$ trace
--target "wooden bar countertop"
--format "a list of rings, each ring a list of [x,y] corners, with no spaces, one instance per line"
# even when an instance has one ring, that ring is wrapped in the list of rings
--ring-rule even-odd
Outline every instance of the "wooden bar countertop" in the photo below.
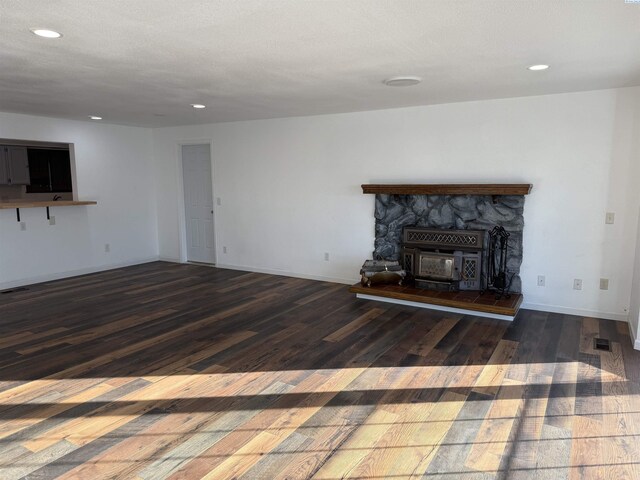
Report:
[[[0,202],[0,209],[32,208],[41,208],[59,206],[73,206],[92,205],[96,205],[97,201],[82,201],[60,200],[55,201],[52,200],[48,201],[22,201]]]

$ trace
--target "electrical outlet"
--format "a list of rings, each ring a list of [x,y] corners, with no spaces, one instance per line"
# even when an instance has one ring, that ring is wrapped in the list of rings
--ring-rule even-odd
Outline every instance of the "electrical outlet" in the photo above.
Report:
[[[27,228],[26,223],[26,222],[21,221],[20,224],[20,230],[22,231],[26,231]]]
[[[545,276],[541,275],[539,275],[537,279],[537,286],[544,287],[545,285]]]
[[[605,222],[607,224],[614,224],[615,218],[615,213],[613,212],[608,212],[606,213]]]
[[[104,246],[104,251],[105,253],[109,253],[110,251],[110,244],[108,243],[107,242]]]
[[[227,254],[227,247],[225,246],[222,247],[223,253],[223,254]]]
[[[49,223],[49,225],[55,225],[56,223],[56,221],[55,216],[50,216]]]
[[[216,204],[219,206],[221,206],[221,199],[222,198],[218,197],[216,199]]]
[[[573,285],[573,289],[576,290],[582,290],[582,280],[580,279],[574,279]]]
[[[609,288],[609,279],[605,278],[601,278],[600,281],[600,289],[603,290],[608,290]]]
[[[327,252],[325,252],[324,256],[324,260],[327,261],[331,260],[330,259],[329,253]]]

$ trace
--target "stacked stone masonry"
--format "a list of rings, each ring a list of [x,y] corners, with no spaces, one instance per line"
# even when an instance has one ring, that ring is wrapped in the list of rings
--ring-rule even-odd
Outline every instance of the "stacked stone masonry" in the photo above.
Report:
[[[399,260],[403,228],[409,226],[450,229],[466,229],[490,231],[496,226],[502,226],[510,234],[507,262],[508,278],[513,277],[510,291],[516,293],[521,293],[521,281],[519,275],[523,252],[522,242],[524,223],[523,213],[525,196],[441,195],[399,195],[377,194],[375,201],[375,243],[374,258],[380,257],[391,260]]]

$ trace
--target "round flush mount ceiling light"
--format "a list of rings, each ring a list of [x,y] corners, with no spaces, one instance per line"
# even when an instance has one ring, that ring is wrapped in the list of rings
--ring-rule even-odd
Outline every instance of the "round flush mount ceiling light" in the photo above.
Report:
[[[196,109],[202,109],[206,108],[206,106],[202,104],[191,104],[192,107]]]
[[[534,71],[540,71],[545,70],[549,68],[549,65],[543,64],[535,64],[537,65],[532,65],[528,67],[529,70]]]
[[[402,87],[411,86],[419,84],[422,80],[422,78],[417,76],[399,76],[395,77],[392,77],[384,80],[383,83],[388,86],[397,87]]]
[[[33,28],[29,30],[34,34],[41,37],[55,39],[53,38],[58,38],[62,37],[62,34],[56,31],[51,30],[49,29]]]
[[[93,115],[91,115],[88,117],[92,120],[102,120],[102,117]]]

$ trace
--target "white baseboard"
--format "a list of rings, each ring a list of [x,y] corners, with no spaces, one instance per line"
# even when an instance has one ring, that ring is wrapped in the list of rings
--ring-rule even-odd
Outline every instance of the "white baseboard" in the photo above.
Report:
[[[357,293],[355,297],[362,299],[378,301],[389,303],[409,306],[421,308],[465,315],[471,315],[475,316],[502,320],[513,321],[514,316],[495,314],[468,310],[422,303],[397,299]]]
[[[179,258],[163,257],[162,256],[158,257],[158,260],[161,261],[173,263],[183,263]]]
[[[112,264],[108,264],[80,269],[25,278],[13,281],[5,282],[0,283],[0,290],[5,290],[22,286],[36,284],[55,280],[99,272],[121,268],[136,265],[158,261],[159,257],[156,256],[138,259],[134,259],[124,262]]]
[[[333,277],[318,275],[311,275],[297,272],[293,272],[274,269],[268,269],[239,265],[222,264],[218,263],[216,267],[220,268],[244,271],[277,275],[314,280],[352,285],[359,280],[337,277]]]
[[[530,303],[524,302],[521,306],[522,309],[526,309],[547,312],[589,317],[627,322],[628,318],[628,314],[623,314],[608,312],[596,311],[551,305]]]

